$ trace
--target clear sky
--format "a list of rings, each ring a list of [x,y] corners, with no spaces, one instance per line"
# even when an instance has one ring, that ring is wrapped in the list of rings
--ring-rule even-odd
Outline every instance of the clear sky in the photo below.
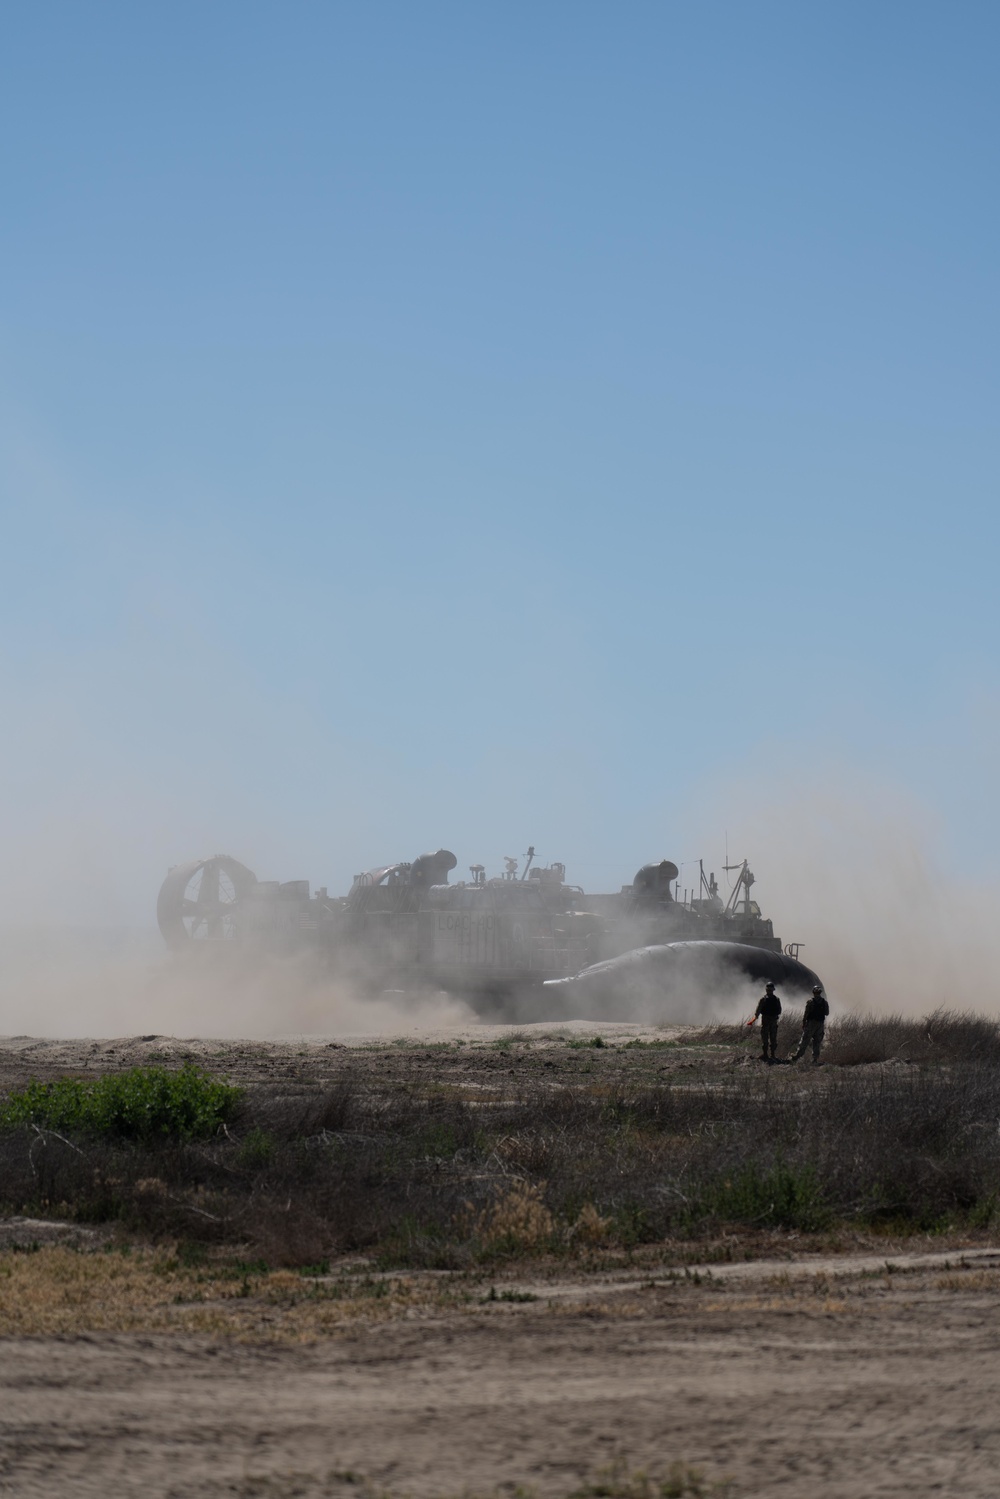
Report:
[[[589,887],[617,887],[648,857],[713,857],[744,819],[755,778],[813,774],[894,787],[936,818],[949,860],[985,871],[1000,841],[995,765],[1000,741],[997,611],[1000,196],[1000,10],[995,3],[510,0],[500,3],[173,0],[167,5],[39,0],[5,8],[0,59],[0,427],[3,884],[7,908],[108,921],[146,921],[166,865],[223,848],[246,858],[260,875],[344,886],[356,869],[444,844],[493,868],[531,843]]]

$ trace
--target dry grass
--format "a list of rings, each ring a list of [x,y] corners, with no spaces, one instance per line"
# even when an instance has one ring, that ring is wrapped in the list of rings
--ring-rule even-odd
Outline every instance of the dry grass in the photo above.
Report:
[[[176,1254],[152,1251],[80,1253],[60,1247],[0,1256],[0,1336],[74,1335],[96,1332],[181,1332],[250,1341],[310,1342],[357,1322],[385,1321],[409,1313],[449,1308],[469,1299],[464,1289],[425,1278],[357,1276],[307,1278],[292,1272],[230,1262],[183,1264]]]
[[[485,1209],[474,1215],[470,1225],[471,1235],[487,1254],[505,1253],[523,1255],[561,1249],[575,1242],[582,1245],[598,1245],[613,1237],[614,1225],[611,1218],[602,1216],[592,1202],[585,1202],[573,1222],[560,1222],[544,1202],[545,1182],[531,1184],[521,1181],[501,1194]]]
[[[944,1063],[1000,1065],[1000,1023],[994,1018],[941,1009],[924,1018],[906,1018],[899,1015],[841,1014],[827,1023],[823,1059],[829,1065],[846,1067],[895,1061],[932,1065]],[[730,1047],[749,1052],[760,1049],[759,1027],[750,1030],[743,1024],[717,1024],[686,1032],[677,1043],[687,1047]],[[779,1021],[778,1053],[781,1057],[795,1049],[801,1032],[802,1011],[786,1007]]]
[[[1000,1270],[970,1270],[953,1272],[938,1278],[935,1282],[936,1289],[944,1291],[978,1291],[996,1293],[1000,1290]]]
[[[517,1183],[476,1216],[472,1229],[473,1233],[487,1249],[508,1248],[515,1252],[528,1252],[550,1246],[556,1232],[556,1219],[543,1201],[544,1183]]]
[[[831,1065],[852,1066],[895,1060],[926,1065],[944,1064],[972,1064],[997,1066],[1000,1062],[1000,1023],[991,1018],[940,1009],[922,1019],[907,1019],[898,1015],[876,1016],[844,1015],[828,1026],[825,1058]]]

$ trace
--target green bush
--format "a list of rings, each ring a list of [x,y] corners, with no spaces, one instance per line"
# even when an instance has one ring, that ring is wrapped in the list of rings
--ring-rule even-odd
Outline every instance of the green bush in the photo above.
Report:
[[[270,1133],[255,1126],[246,1135],[240,1145],[237,1158],[241,1169],[250,1171],[262,1169],[271,1163],[276,1153],[276,1142]]]
[[[12,1093],[0,1109],[0,1129],[35,1125],[57,1131],[93,1133],[135,1139],[169,1136],[187,1139],[210,1136],[230,1117],[243,1094],[241,1089],[219,1081],[195,1066],[187,1065],[175,1072],[159,1067],[137,1067],[123,1073],[91,1079],[63,1079],[50,1083],[33,1082]]]
[[[720,1219],[753,1225],[815,1231],[829,1223],[830,1215],[821,1184],[811,1166],[805,1165],[794,1167],[778,1162],[765,1171],[755,1163],[750,1163],[718,1180],[706,1194],[701,1205],[702,1211]]]

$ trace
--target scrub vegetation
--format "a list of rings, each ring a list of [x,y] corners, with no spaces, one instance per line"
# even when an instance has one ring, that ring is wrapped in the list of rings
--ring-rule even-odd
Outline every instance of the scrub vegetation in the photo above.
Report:
[[[241,1097],[241,1090],[215,1079],[199,1068],[187,1064],[174,1072],[158,1066],[137,1067],[120,1074],[110,1074],[91,1079],[65,1078],[49,1083],[33,1082],[11,1094],[0,1109],[0,1130],[23,1125],[126,1139],[149,1140],[160,1136],[184,1139],[212,1136],[232,1116]]]
[[[446,1053],[335,1049],[335,1076],[312,1078],[304,1061],[292,1077],[253,1080],[238,1088],[193,1066],[132,1068],[98,1078],[35,1082],[11,1093],[0,1108],[0,1212],[101,1224],[150,1242],[228,1246],[273,1267],[315,1265],[339,1256],[363,1254],[378,1266],[484,1269],[515,1258],[628,1252],[660,1242],[695,1247],[736,1229],[818,1234],[845,1225],[903,1233],[988,1228],[1000,1194],[1000,1027],[988,1020],[939,1013],[921,1021],[844,1019],[829,1027],[828,1066],[765,1067],[756,1058],[758,1037],[738,1026],[683,1033],[670,1047],[632,1042],[581,1048],[568,1039],[453,1049],[456,1071],[448,1072]],[[781,1049],[787,1052],[799,1027],[787,1016]]]

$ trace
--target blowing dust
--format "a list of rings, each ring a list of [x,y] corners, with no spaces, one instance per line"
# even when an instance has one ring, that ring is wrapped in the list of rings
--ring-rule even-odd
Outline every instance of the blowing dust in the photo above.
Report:
[[[834,1009],[892,1012],[910,1016],[926,1014],[940,1006],[1000,1015],[1000,986],[994,941],[995,915],[1000,896],[992,880],[973,880],[953,872],[944,853],[942,830],[929,812],[890,788],[831,773],[822,780],[762,789],[762,780],[741,788],[731,804],[755,811],[729,820],[729,849],[748,856],[759,881],[753,892],[784,942],[802,941],[801,958],[821,976]]]
[[[730,794],[729,806],[755,809],[739,819],[721,812],[715,797],[697,813],[698,829],[728,824],[729,847],[734,857],[748,856],[758,879],[753,892],[784,943],[801,942],[800,957],[821,976],[834,1009],[920,1015],[940,1006],[1000,1015],[1000,999],[992,937],[997,895],[991,884],[945,875],[938,830],[929,816],[891,791],[828,776],[823,784],[784,785],[762,796],[762,778]],[[264,1038],[290,1034],[387,1035],[472,1025],[477,1017],[462,1000],[443,994],[377,993],[318,972],[306,959],[263,957],[235,961],[232,950],[190,962],[166,951],[156,930],[54,927],[24,921],[0,931],[0,1034],[56,1037],[150,1035]],[[653,1024],[743,1020],[751,1015],[762,986],[727,974],[712,977],[675,974],[670,993],[654,982],[611,993],[575,992],[544,1003],[543,1013],[510,1015],[515,1020],[613,1020]],[[652,854],[675,851],[676,836],[666,835]]]
[[[333,981],[303,957],[267,958],[259,954],[242,961],[230,950],[206,954],[203,945],[190,957],[165,952],[158,933],[138,937],[116,934],[22,931],[6,934],[0,964],[0,1034],[57,1037],[149,1035],[260,1039],[288,1034],[381,1035],[470,1023],[473,1018],[464,1003],[441,994],[365,994]]]
[[[719,967],[714,973],[698,964],[700,972],[681,964],[671,972],[668,979],[662,976],[635,977],[608,987],[605,992],[584,990],[568,1002],[561,1016],[546,1014],[543,1018],[601,1022],[614,1020],[652,1027],[667,1025],[704,1025],[745,1021],[754,1015],[756,1004],[763,991],[763,984]],[[790,1005],[801,1004],[802,996],[789,997]]]

